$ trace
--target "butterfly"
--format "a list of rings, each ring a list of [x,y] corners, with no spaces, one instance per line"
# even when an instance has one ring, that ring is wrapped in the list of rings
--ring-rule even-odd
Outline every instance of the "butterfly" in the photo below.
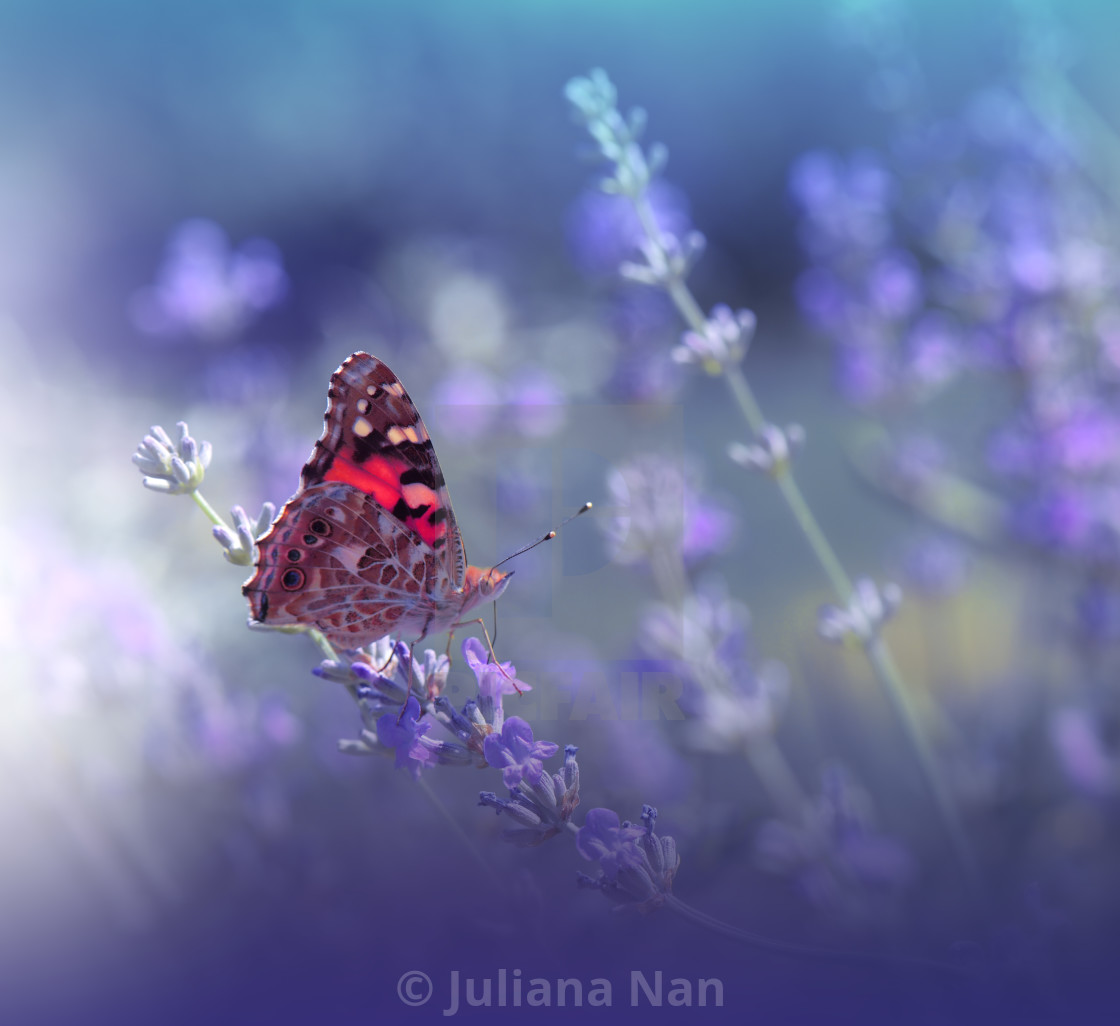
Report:
[[[360,351],[346,359],[330,378],[323,432],[303,468],[298,489],[259,540],[255,572],[242,589],[250,604],[250,627],[302,626],[319,629],[336,648],[354,649],[391,634],[413,641],[460,626],[466,613],[484,602],[499,598],[513,573],[469,565],[439,463],[424,423],[401,382],[384,362]]]

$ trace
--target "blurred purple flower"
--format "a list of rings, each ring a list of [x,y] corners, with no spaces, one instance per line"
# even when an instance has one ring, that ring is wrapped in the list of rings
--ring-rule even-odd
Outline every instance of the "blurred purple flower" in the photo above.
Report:
[[[957,328],[946,315],[938,311],[930,311],[918,318],[910,328],[905,341],[908,379],[916,389],[934,391],[951,381],[966,365],[966,357]]]
[[[623,564],[658,561],[665,551],[679,553],[688,563],[725,550],[730,542],[736,526],[735,516],[724,505],[701,494],[698,471],[689,463],[682,464],[663,454],[640,455],[608,472],[607,485],[610,504],[623,511],[605,523],[606,542],[612,559]]]
[[[805,214],[799,236],[808,252],[818,259],[850,248],[860,252],[878,249],[890,235],[889,206],[893,190],[891,175],[877,155],[868,151],[858,153],[846,164],[833,154],[813,150],[799,158],[791,169],[789,182],[790,192]]]
[[[449,435],[468,441],[481,437],[491,431],[502,410],[499,384],[489,372],[478,366],[465,364],[456,367],[434,387],[431,407],[433,420]]]
[[[901,572],[909,590],[934,598],[942,598],[958,592],[966,582],[970,568],[970,557],[966,548],[955,539],[940,535],[925,535],[911,541],[906,547],[901,560]]]
[[[899,249],[891,249],[879,256],[871,268],[868,280],[868,294],[871,308],[882,317],[896,320],[908,317],[920,307],[924,299],[921,273],[917,262],[910,253]]]
[[[750,613],[745,605],[728,597],[725,582],[709,577],[695,590],[687,594],[679,605],[662,602],[650,604],[643,616],[640,631],[642,648],[652,657],[684,663],[687,674],[699,683],[712,682],[719,684],[745,676]]]
[[[516,373],[506,388],[507,402],[512,412],[509,427],[523,437],[534,438],[544,438],[552,436],[564,423],[566,416],[566,408],[562,389],[543,368],[527,367]]]
[[[675,395],[684,379],[683,369],[670,358],[670,350],[679,335],[679,315],[665,291],[638,285],[624,281],[609,297],[606,317],[617,342],[613,369],[606,388],[610,395],[627,400],[666,400]]]
[[[1077,625],[1081,639],[1088,644],[1109,644],[1120,640],[1120,592],[1114,582],[1107,578],[1101,579],[1091,579],[1085,583],[1075,600]],[[1115,565],[1120,562],[1115,553],[1110,561]]]
[[[1120,755],[1114,745],[1106,745],[1103,731],[1093,714],[1083,707],[1068,706],[1053,713],[1049,725],[1050,739],[1060,766],[1071,784],[1091,795],[1100,796],[1114,794],[1120,786]]]
[[[757,858],[765,868],[791,876],[811,902],[849,915],[867,912],[863,902],[878,892],[890,893],[905,886],[915,876],[912,857],[900,843],[876,830],[872,823],[870,799],[863,790],[855,786],[844,769],[832,766],[822,774],[821,793],[806,804],[800,823],[774,819],[763,824],[755,838]]]
[[[811,266],[799,275],[795,284],[795,296],[799,306],[808,319],[818,327],[825,330],[838,329],[846,317],[848,306],[848,296],[842,280],[829,268],[818,266]]]
[[[288,281],[277,246],[265,239],[252,239],[233,250],[224,231],[212,222],[199,219],[183,222],[171,236],[154,284],[138,291],[131,302],[131,317],[138,330],[153,336],[172,338],[192,337],[215,341],[227,340],[251,323],[259,314],[280,302],[287,292]]]
[[[1116,472],[1120,467],[1120,414],[1113,408],[1087,403],[1069,410],[1062,420],[1049,426],[1043,438],[1046,459],[1054,469],[1077,476],[1085,476]]]
[[[633,258],[646,235],[630,200],[624,196],[588,189],[572,204],[567,221],[567,236],[574,260],[589,275],[615,276],[623,262]],[[683,239],[692,229],[687,197],[679,190],[660,179],[653,179],[645,193],[653,212],[654,221],[662,233]]]

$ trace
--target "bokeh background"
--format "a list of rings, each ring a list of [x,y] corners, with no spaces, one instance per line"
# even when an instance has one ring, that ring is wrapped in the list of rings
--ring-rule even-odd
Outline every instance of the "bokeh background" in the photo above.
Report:
[[[766,1022],[1110,1021],[1120,879],[1117,540],[1120,536],[1119,82],[1114,56],[1120,13],[1109,3],[690,2],[193,2],[6,0],[0,7],[0,362],[5,550],[0,587],[0,1020],[13,1023],[435,1020],[446,1003],[446,974],[609,977],[625,1022],[630,969],[725,981],[725,1004],[705,1019]],[[591,498],[597,509],[525,558],[499,612],[498,650],[535,689],[517,706],[540,737],[580,746],[583,803],[635,819],[648,801],[683,855],[674,893],[723,922],[801,947],[902,954],[975,969],[976,978],[762,953],[668,914],[619,913],[573,880],[593,868],[564,836],[527,850],[502,842],[503,820],[476,805],[478,790],[501,790],[496,773],[442,768],[425,774],[436,802],[390,762],[339,753],[361,724],[345,693],[310,675],[319,655],[306,639],[247,632],[241,569],[226,565],[191,500],[145,492],[128,456],[151,425],[185,419],[216,453],[203,490],[218,509],[287,499],[318,430],[329,372],[358,348],[380,355],[399,373],[430,425],[473,562],[493,563]],[[797,476],[849,572],[901,584],[905,601],[885,630],[978,858],[987,903],[969,896],[898,723],[860,655],[817,637],[818,607],[836,600],[770,481],[729,461],[727,443],[748,440],[723,381],[670,359],[683,327],[665,298],[616,274],[634,254],[634,223],[594,186],[601,174],[562,94],[566,80],[602,66],[671,154],[651,197],[664,231],[703,231],[708,247],[689,280],[701,304],[753,309],[760,326],[744,367],[770,419],[807,428]],[[643,719],[624,694],[645,673],[680,683],[685,720]],[[409,969],[428,971],[439,989],[428,1008],[403,1010],[395,981]],[[457,661],[451,697],[468,698],[472,678]],[[718,714],[703,703],[716,681],[731,689]]]

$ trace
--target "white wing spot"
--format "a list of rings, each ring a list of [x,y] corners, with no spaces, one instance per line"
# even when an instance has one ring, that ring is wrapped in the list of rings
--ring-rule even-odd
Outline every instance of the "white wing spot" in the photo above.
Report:
[[[416,444],[421,440],[421,436],[415,425],[410,425],[406,427],[395,425],[391,427],[387,433],[387,437],[392,444],[399,445],[406,441]]]
[[[357,417],[353,423],[353,430],[356,435],[363,438],[369,435],[373,429],[371,423],[363,417]]]
[[[376,394],[377,388],[375,385],[371,384],[366,386],[366,390],[367,394],[372,397]]]
[[[359,414],[364,414],[368,412],[370,408],[370,402],[366,399],[362,398],[357,401],[356,408]]]
[[[402,495],[408,505],[414,508],[424,505],[432,506],[437,503],[437,496],[430,488],[419,482],[414,482],[402,488]]]

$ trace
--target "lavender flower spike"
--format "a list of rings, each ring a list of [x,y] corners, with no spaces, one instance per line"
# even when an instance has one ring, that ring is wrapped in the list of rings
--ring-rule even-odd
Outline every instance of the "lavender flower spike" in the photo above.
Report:
[[[679,363],[698,363],[712,374],[718,374],[729,365],[741,362],[758,325],[756,316],[751,310],[743,309],[734,312],[723,303],[713,307],[711,315],[705,322],[703,333],[687,329],[682,336],[681,343],[670,352],[673,360]]]
[[[560,772],[552,775],[543,774],[535,785],[524,784],[511,790],[509,799],[502,799],[492,792],[480,792],[479,805],[494,807],[498,814],[505,812],[516,821],[517,825],[504,831],[505,839],[519,846],[537,846],[560,832],[569,821],[579,801],[579,770],[576,758],[577,747],[569,745],[565,749],[564,763]]]
[[[241,506],[234,506],[231,510],[231,518],[233,522],[233,530],[223,525],[218,525],[213,528],[213,535],[223,548],[223,554],[227,561],[235,565],[250,566],[254,565],[257,559],[256,540],[267,528],[275,515],[275,505],[270,502],[265,502],[259,515],[255,522],[250,520]]]
[[[533,786],[540,782],[543,772],[543,760],[552,756],[560,748],[556,743],[547,741],[534,741],[531,724],[519,717],[512,717],[504,722],[500,734],[491,734],[485,738],[483,749],[488,765],[501,769],[505,785],[512,790],[524,781]]]
[[[805,443],[805,430],[800,424],[790,424],[784,429],[768,423],[760,430],[757,442],[747,445],[737,442],[728,445],[728,454],[730,458],[744,468],[776,476],[785,471],[789,464],[794,450]]]
[[[633,908],[646,913],[660,906],[671,892],[671,885],[680,863],[674,839],[670,837],[659,838],[654,832],[657,813],[653,807],[644,804],[641,816],[644,826],[619,821],[619,817],[613,810],[598,808],[589,811],[576,839],[577,850],[587,859],[599,862],[602,873],[596,880],[581,874],[578,879],[581,885],[602,891],[607,897],[621,902],[616,908]]]
[[[163,428],[157,425],[152,427],[150,434],[143,439],[132,459],[144,476],[143,484],[151,490],[171,494],[188,494],[198,490],[211,460],[212,450],[209,442],[197,443],[189,433],[186,422],[178,422],[179,440],[175,443]]]
[[[531,685],[517,679],[515,666],[511,662],[499,663],[488,662],[489,657],[484,645],[476,638],[468,638],[463,642],[462,653],[468,666],[475,675],[479,690],[478,703],[484,720],[496,728],[500,728],[504,718],[501,699],[505,695],[532,690]]]
[[[818,634],[826,640],[841,643],[852,637],[866,643],[877,636],[883,624],[894,614],[901,602],[901,589],[893,583],[884,584],[881,589],[867,577],[856,581],[847,607],[843,609],[831,604],[823,606],[818,616]]]
[[[411,695],[406,704],[403,714],[389,712],[378,718],[376,726],[377,739],[383,745],[396,751],[396,768],[408,768],[414,779],[418,779],[423,765],[433,765],[438,761],[436,753],[423,744],[423,736],[430,728],[430,724],[418,722],[421,714],[419,702]]]

